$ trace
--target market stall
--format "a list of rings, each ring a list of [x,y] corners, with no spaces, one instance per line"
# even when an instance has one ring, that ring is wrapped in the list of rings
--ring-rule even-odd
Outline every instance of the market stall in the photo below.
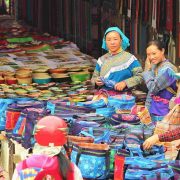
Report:
[[[72,161],[78,165],[84,178],[92,178],[96,177],[101,179],[110,178],[117,174],[115,166],[118,161],[118,157],[129,157],[124,161],[125,165],[129,165],[125,175],[126,177],[135,176],[133,169],[138,163],[139,176],[143,175],[144,166],[140,166],[143,162],[150,167],[147,174],[154,178],[160,175],[162,179],[173,177],[176,173],[168,165],[167,160],[175,159],[177,152],[172,143],[156,146],[150,151],[145,151],[141,148],[144,141],[154,133],[155,125],[151,122],[151,118],[144,104],[146,93],[132,88],[132,94],[127,93],[111,96],[105,91],[100,91],[96,94],[96,90],[89,80],[90,80],[94,65],[96,60],[92,57],[82,53],[74,43],[65,41],[59,37],[55,37],[45,33],[41,35],[17,24],[16,22],[12,22],[13,27],[1,27],[2,38],[0,42],[0,103],[1,107],[0,112],[0,129],[4,134],[1,146],[2,151],[1,155],[4,167],[11,178],[15,163],[25,158],[31,151],[35,143],[34,134],[38,120],[48,115],[54,115],[62,118],[67,122],[69,129],[69,142],[71,150],[70,156]],[[77,159],[77,154],[82,147],[86,150],[82,154],[82,158]],[[153,158],[163,161],[159,164],[155,163]],[[169,148],[165,153],[165,146]],[[86,159],[85,153],[90,157]],[[96,154],[101,153],[101,158]],[[176,120],[179,122],[179,115]],[[166,130],[169,130],[169,123]],[[122,169],[119,174],[123,174]],[[89,144],[80,144],[84,142]],[[153,168],[158,169],[155,172]],[[86,166],[83,165],[86,161]],[[136,164],[131,163],[136,161]],[[155,128],[159,132],[157,127]],[[166,168],[164,173],[164,167]]]

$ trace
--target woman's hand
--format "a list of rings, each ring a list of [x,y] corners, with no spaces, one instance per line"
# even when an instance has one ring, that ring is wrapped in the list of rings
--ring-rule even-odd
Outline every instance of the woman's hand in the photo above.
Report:
[[[126,86],[126,83],[123,81],[120,82],[115,84],[114,89],[120,91],[124,90]]]
[[[104,81],[103,83],[102,80],[99,78],[101,77],[98,77],[95,82],[97,86],[103,86],[104,85]]]
[[[151,62],[150,62],[149,58],[146,58],[145,63],[145,71],[147,71],[151,70],[152,66]]]
[[[145,142],[143,144],[143,149],[145,150],[149,149],[159,141],[159,138],[157,134],[155,135],[154,135],[145,140]]]

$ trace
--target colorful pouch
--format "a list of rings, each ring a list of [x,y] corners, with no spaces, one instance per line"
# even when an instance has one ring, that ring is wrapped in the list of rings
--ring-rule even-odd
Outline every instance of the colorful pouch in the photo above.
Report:
[[[103,144],[85,143],[79,143],[74,145],[72,150],[71,157],[71,161],[75,163],[79,168],[82,174],[83,178],[96,179],[104,179],[108,178],[109,174],[109,160],[110,154],[109,147],[107,144]]]
[[[140,123],[140,119],[136,116],[138,115],[128,114],[113,114],[111,119],[110,122],[112,125],[117,125],[121,123],[138,124]]]

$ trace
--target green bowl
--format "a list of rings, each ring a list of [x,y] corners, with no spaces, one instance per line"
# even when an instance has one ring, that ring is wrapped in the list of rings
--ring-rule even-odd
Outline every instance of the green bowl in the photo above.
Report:
[[[51,78],[43,79],[39,79],[33,78],[33,82],[39,84],[46,84],[50,82],[51,82]]]
[[[71,73],[70,76],[72,81],[75,82],[79,81],[82,82],[87,80],[90,79],[90,74],[88,73],[84,73],[80,72],[82,73]]]

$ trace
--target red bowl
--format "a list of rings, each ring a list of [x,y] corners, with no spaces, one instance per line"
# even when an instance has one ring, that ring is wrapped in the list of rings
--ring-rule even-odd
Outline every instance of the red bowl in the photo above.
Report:
[[[0,80],[0,84],[4,84],[5,82],[4,78],[1,78]]]
[[[17,79],[7,79],[6,82],[8,85],[17,84]]]

